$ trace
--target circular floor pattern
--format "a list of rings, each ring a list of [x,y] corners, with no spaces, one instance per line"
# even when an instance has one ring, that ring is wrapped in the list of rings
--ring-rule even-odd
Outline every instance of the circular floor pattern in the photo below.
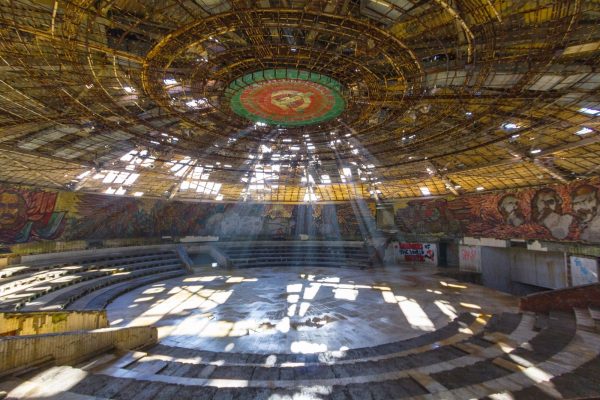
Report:
[[[291,69],[275,69],[256,72],[243,76],[230,84],[227,93],[231,98],[230,102],[232,110],[239,115],[252,121],[285,127],[310,125],[330,120],[340,115],[345,107],[345,103],[340,94],[341,87],[340,83],[324,75]]]
[[[346,269],[304,268],[262,268],[238,270],[199,270],[197,275],[174,279],[135,290],[115,300],[107,309],[113,326],[156,325],[159,329],[161,344],[204,350],[261,353],[310,353],[341,350],[378,345],[417,336],[444,326],[462,312],[486,313],[515,312],[517,304],[515,297],[474,285],[459,283],[432,275],[433,269],[397,268],[377,271],[362,271]]]

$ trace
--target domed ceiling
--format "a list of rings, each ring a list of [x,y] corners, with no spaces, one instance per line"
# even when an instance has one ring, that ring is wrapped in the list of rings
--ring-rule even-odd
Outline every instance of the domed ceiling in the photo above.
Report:
[[[220,201],[325,202],[364,198],[387,200],[420,196],[451,195],[572,181],[599,174],[600,1],[408,0],[272,1],[162,0],[101,0],[53,1],[0,0],[0,182],[117,195]]]

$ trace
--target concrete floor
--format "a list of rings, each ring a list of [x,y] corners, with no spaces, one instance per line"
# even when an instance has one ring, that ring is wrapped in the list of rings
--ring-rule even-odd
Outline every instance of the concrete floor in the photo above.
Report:
[[[414,337],[443,326],[462,312],[476,312],[488,314],[517,311],[517,298],[476,285],[460,283],[434,275],[436,268],[403,266],[374,270],[307,268],[257,268],[237,270],[209,269],[197,270],[197,275],[178,278],[138,289],[120,297],[108,306],[108,314],[113,326],[154,325],[158,327],[161,344],[202,350],[263,353],[309,353],[372,346]]]

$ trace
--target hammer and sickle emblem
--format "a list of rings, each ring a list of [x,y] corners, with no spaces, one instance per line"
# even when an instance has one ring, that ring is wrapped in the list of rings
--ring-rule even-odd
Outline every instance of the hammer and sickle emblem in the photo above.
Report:
[[[302,111],[310,106],[311,102],[311,96],[314,94],[311,92],[303,92],[292,90],[282,90],[271,93],[271,102],[276,106],[285,111],[291,110],[297,112]]]

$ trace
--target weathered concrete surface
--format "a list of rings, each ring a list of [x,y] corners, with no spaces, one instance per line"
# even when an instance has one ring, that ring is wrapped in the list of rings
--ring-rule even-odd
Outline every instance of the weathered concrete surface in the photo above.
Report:
[[[45,361],[52,361],[58,365],[69,364],[81,361],[105,351],[113,349],[124,350],[129,350],[153,344],[157,342],[157,329],[152,327],[134,327],[130,328],[107,328],[89,331],[79,331],[64,333],[26,336],[6,337],[0,339],[0,376],[10,371]]]
[[[9,336],[32,335],[55,333],[80,330],[89,330],[105,328],[109,326],[105,309],[89,311],[54,311],[32,312],[4,312],[0,313],[0,336]]]

